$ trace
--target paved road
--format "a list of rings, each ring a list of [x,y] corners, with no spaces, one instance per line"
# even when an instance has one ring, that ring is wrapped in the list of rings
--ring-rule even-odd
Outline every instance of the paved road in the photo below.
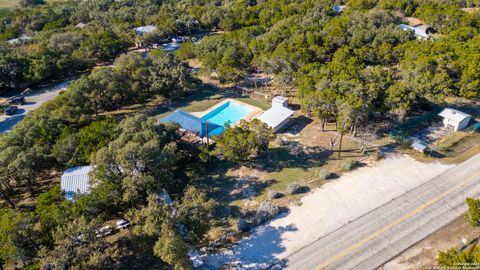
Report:
[[[14,125],[21,121],[29,112],[37,108],[47,101],[52,99],[58,95],[60,91],[66,88],[70,84],[71,80],[68,80],[42,89],[34,90],[27,94],[25,96],[27,103],[19,106],[19,108],[14,115],[8,116],[1,114],[0,117],[0,134],[8,132],[12,129]]]
[[[480,153],[474,157],[449,170],[418,187],[364,215],[331,233],[319,239],[312,239],[312,243],[270,268],[274,269],[376,269],[406,249],[453,220],[467,210],[465,202],[465,197],[480,197]]]

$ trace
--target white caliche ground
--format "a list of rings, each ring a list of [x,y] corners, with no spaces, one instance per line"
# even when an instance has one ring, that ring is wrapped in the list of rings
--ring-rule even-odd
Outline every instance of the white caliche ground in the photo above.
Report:
[[[282,259],[332,231],[412,189],[451,168],[454,165],[444,165],[437,163],[426,164],[418,162],[406,155],[392,155],[379,162],[373,167],[363,167],[332,181],[313,191],[302,199],[302,205],[290,208],[290,213],[283,215],[269,223],[253,230],[250,236],[240,241],[232,250],[211,255],[206,257],[206,268],[217,268],[225,264],[235,264],[237,269],[256,269],[266,267],[277,260]]]

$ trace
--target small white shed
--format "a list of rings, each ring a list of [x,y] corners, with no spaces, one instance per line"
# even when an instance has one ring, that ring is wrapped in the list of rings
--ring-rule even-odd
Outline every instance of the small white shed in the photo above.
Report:
[[[277,96],[272,99],[272,107],[268,110],[261,114],[258,118],[261,121],[266,124],[274,130],[275,133],[286,127],[290,123],[290,119],[294,112],[288,108],[288,98],[279,96]]]
[[[24,35],[20,36],[20,37],[7,40],[7,41],[9,44],[24,43],[32,40],[33,38],[29,36],[25,35]]]
[[[439,112],[439,116],[443,117],[443,123],[445,127],[454,131],[458,131],[463,129],[467,127],[470,121],[471,117],[471,116],[467,114],[457,110],[450,108],[445,108],[440,114]]]
[[[429,148],[427,147],[429,146],[424,143],[420,141],[416,141],[412,143],[411,147],[416,150],[422,153],[426,153],[424,152]]]
[[[404,24],[401,24],[399,25],[400,29],[401,29],[405,31],[412,31],[417,38],[420,39],[428,39],[429,37],[429,36],[423,27],[416,27]]]
[[[65,171],[61,178],[61,187],[62,191],[64,191],[66,195],[66,199],[73,200],[74,194],[88,194],[90,189],[89,178],[89,174],[92,169],[92,166],[81,166],[77,167],[73,167],[66,170]]]

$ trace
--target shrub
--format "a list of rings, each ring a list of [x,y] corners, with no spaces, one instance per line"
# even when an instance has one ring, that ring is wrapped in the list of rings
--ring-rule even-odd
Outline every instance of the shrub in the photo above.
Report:
[[[273,190],[269,190],[267,193],[267,198],[270,200],[276,199],[281,197],[284,195],[281,192]]]
[[[275,217],[280,213],[280,208],[272,203],[272,202],[268,201],[267,202],[263,202],[258,209],[256,215],[258,224],[259,223],[263,223],[274,218]]]
[[[218,205],[215,209],[215,216],[220,217],[227,217],[231,216],[231,212],[232,210],[230,205]]]
[[[290,154],[296,157],[298,157],[303,151],[303,149],[301,145],[297,143],[292,143],[288,144],[288,150]]]
[[[238,231],[245,232],[247,232],[250,228],[250,224],[246,222],[243,218],[239,218],[236,223],[236,227]]]
[[[467,198],[466,201],[468,206],[468,210],[467,215],[466,214],[467,219],[472,226],[476,227],[480,225],[480,200],[473,199],[471,198]]]
[[[342,170],[349,171],[353,169],[358,165],[358,161],[349,159],[346,160],[341,163],[341,166]]]
[[[286,189],[286,194],[292,195],[293,194],[297,194],[301,192],[303,187],[296,182],[292,182],[294,183],[289,183]]]
[[[283,146],[285,143],[281,136],[277,136],[275,140],[275,143],[279,146]]]
[[[322,180],[326,180],[330,178],[332,174],[327,170],[325,169],[321,169],[319,173],[319,178]]]

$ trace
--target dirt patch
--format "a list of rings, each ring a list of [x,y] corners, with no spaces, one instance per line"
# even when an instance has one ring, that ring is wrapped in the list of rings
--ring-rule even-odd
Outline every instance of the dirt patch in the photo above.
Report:
[[[462,8],[461,10],[467,13],[471,13],[480,12],[480,8],[476,7],[477,8]]]
[[[437,265],[436,260],[439,251],[445,251],[451,248],[460,249],[463,245],[460,239],[464,238],[469,242],[479,236],[480,232],[480,228],[474,228],[465,220],[465,216],[462,215],[447,225],[443,227],[415,245],[406,250],[398,256],[383,266],[378,270],[393,270],[416,269],[428,269]]]
[[[301,199],[300,203],[295,206],[291,206],[289,212],[281,215],[278,219],[254,229],[249,237],[242,239],[235,247],[230,250],[208,256],[207,260],[211,267],[219,267],[227,263],[239,263],[256,269],[261,268],[276,260],[284,258],[290,254],[311,243],[313,239],[321,237],[398,196],[427,181],[451,167],[437,163],[423,164],[407,156],[394,154],[370,168],[365,166],[352,172],[344,174],[339,179],[329,180],[320,188],[314,189]]]

